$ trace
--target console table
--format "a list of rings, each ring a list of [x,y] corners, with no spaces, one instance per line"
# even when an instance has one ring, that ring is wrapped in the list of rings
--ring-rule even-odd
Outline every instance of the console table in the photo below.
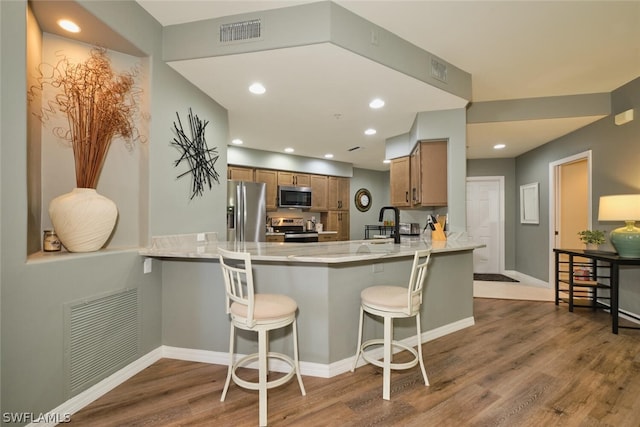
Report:
[[[619,269],[620,265],[640,266],[640,258],[623,258],[612,252],[596,251],[573,249],[554,249],[555,257],[555,304],[559,304],[560,283],[567,283],[569,287],[569,309],[573,312],[574,302],[573,286],[592,287],[597,296],[598,288],[610,288],[610,308],[612,320],[612,333],[617,334],[619,328],[637,328],[625,326],[619,326]],[[585,265],[585,258],[590,267],[586,275],[577,280],[574,267]],[[609,269],[609,275],[603,275],[597,272],[603,269]],[[568,260],[563,261],[559,258],[561,254],[567,255]],[[565,273],[569,276],[565,279],[560,278],[561,273]],[[601,283],[601,279],[608,279],[609,284]],[[597,301],[593,301],[593,308],[596,308]],[[561,269],[563,265],[567,266],[566,270]],[[573,259],[580,257],[583,261]]]

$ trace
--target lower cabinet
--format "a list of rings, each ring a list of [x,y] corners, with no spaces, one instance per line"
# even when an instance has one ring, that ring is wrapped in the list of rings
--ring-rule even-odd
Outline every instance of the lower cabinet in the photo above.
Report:
[[[284,242],[284,235],[267,235],[266,238],[266,242]]]
[[[345,211],[330,211],[322,214],[322,223],[326,224],[326,231],[337,231],[337,240],[341,241],[350,240],[350,221],[349,212]]]
[[[337,233],[320,233],[318,236],[318,242],[323,242],[336,241],[338,240],[337,235]]]

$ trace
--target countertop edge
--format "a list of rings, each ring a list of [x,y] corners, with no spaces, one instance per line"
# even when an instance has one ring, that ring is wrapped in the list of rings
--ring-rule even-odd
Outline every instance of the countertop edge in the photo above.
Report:
[[[249,251],[252,255],[252,260],[260,262],[302,263],[315,264],[335,264],[368,261],[376,261],[413,256],[414,252],[419,249],[431,249],[433,254],[469,251],[486,246],[472,241],[438,242],[428,242],[420,241],[408,243],[394,244],[391,239],[371,240],[308,243],[288,243],[252,242],[239,244],[225,241],[215,242],[209,242],[199,245],[182,245],[157,248],[145,248],[138,251],[141,256],[156,258],[212,259],[217,260],[218,256],[217,251],[218,247],[241,251]]]

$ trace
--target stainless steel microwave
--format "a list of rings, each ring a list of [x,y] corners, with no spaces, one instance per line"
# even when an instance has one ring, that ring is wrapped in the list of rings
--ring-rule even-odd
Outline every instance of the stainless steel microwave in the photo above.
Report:
[[[312,202],[312,192],[310,187],[284,186],[278,186],[278,193],[279,207],[298,208],[306,209],[311,208]]]

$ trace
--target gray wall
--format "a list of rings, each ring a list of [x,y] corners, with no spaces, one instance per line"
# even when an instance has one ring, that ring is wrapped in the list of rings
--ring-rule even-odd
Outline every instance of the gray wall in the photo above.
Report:
[[[364,239],[365,225],[372,224],[378,224],[379,212],[381,207],[390,205],[389,178],[388,170],[383,172],[363,169],[354,168],[352,177],[350,183],[350,238],[353,240]],[[360,212],[355,206],[354,198],[357,191],[362,188],[365,188],[371,192],[372,199],[371,208],[365,212]]]
[[[637,192],[640,190],[640,171],[638,167],[640,156],[637,146],[640,133],[640,124],[637,119],[623,126],[615,126],[613,115],[632,107],[637,110],[640,106],[640,79],[636,79],[613,92],[612,97],[613,103],[625,104],[626,107],[619,106],[613,109],[612,115],[605,118],[516,158],[516,190],[521,185],[533,182],[540,182],[540,225],[516,224],[517,258],[516,263],[519,271],[546,280],[548,268],[549,186],[549,164],[553,162],[592,149],[593,162],[592,169],[593,178],[592,207],[593,226],[607,231],[619,226],[611,223],[597,223],[599,197],[603,195]]]
[[[467,177],[500,176],[504,176],[505,206],[505,270],[516,270],[515,255],[516,236],[515,229],[518,203],[517,200],[518,195],[515,183],[516,181],[516,168],[515,159],[511,158],[505,158],[501,159],[483,159],[467,160]]]
[[[28,135],[26,91],[27,33],[31,34],[28,48],[32,49],[33,34],[39,37],[38,29],[26,28],[27,1],[2,1],[0,5],[1,94],[0,153],[0,204],[1,266],[0,270],[1,380],[1,412],[22,412],[37,413],[49,411],[67,400],[63,340],[63,305],[70,302],[87,299],[127,288],[137,288],[142,301],[139,357],[162,345],[161,327],[162,313],[161,263],[154,261],[152,274],[142,275],[142,260],[136,249],[122,250],[115,249],[88,254],[58,254],[47,257],[27,257],[39,244],[39,236],[28,236],[28,223],[37,228],[39,212],[38,178],[32,179],[27,191],[27,143]],[[147,157],[140,160],[141,188],[148,186],[148,192],[141,191],[141,217],[138,226],[141,244],[145,245],[151,235],[209,230],[225,232],[224,209],[219,208],[226,198],[226,188],[216,186],[203,197],[189,201],[189,179],[175,179],[180,171],[172,165],[179,153],[169,144],[173,136],[171,131],[176,112],[185,117],[189,108],[212,123],[207,127],[207,141],[219,148],[218,172],[226,178],[227,115],[225,110],[187,82],[163,62],[161,53],[162,27],[134,2],[82,1],[82,6],[149,55],[150,128]],[[121,170],[125,186],[127,175]]]
[[[637,147],[640,136],[640,119],[621,126],[615,126],[613,116],[630,108],[640,111],[640,77],[615,90],[612,94],[612,115],[522,155],[516,158],[516,190],[521,185],[533,182],[540,182],[540,224],[536,225],[516,223],[516,270],[546,281],[549,269],[549,163],[592,149],[592,209],[593,227],[609,231],[624,224],[597,221],[599,197],[604,195],[640,192],[640,152]],[[636,287],[638,275],[636,269],[621,272],[621,308],[640,314],[640,289]],[[516,205],[516,218],[519,218],[519,201]],[[604,249],[613,250],[609,245]]]

